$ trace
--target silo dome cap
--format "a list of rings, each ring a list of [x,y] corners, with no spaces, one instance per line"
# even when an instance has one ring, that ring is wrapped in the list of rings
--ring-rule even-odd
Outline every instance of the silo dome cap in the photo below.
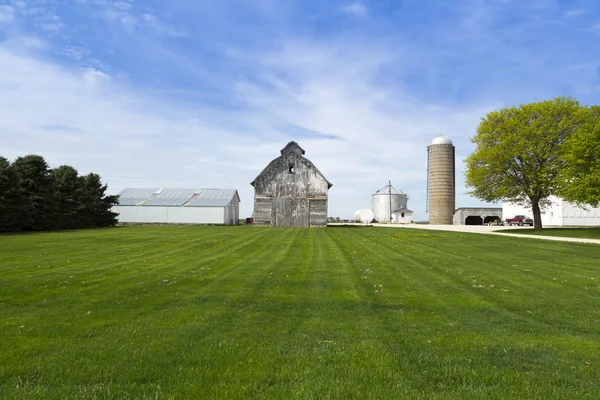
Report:
[[[451,139],[446,136],[441,135],[436,137],[431,141],[430,145],[451,145],[453,144],[451,140]]]

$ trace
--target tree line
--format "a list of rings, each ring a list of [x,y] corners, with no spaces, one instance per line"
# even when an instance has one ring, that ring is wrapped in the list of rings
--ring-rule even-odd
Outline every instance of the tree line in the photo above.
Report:
[[[118,203],[118,196],[106,196],[107,185],[102,184],[100,176],[94,172],[80,177],[75,168],[65,165],[51,169],[41,155],[28,155],[12,161],[0,156],[0,232],[32,231],[66,229],[75,229],[113,226],[117,223],[116,214],[110,211],[112,206]]]
[[[559,97],[554,99],[501,109],[489,113],[482,119],[472,140],[477,149],[466,159],[466,182],[471,194],[486,201],[509,201],[532,208],[535,229],[542,229],[541,211],[550,201],[550,196],[557,196],[584,208],[589,205],[595,207],[600,203],[600,106],[581,105],[575,98]]]

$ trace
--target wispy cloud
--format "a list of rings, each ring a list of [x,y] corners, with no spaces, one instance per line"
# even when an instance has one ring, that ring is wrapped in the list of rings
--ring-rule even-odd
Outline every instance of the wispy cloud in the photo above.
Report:
[[[5,24],[7,24],[13,22],[15,13],[13,8],[7,5],[0,5],[0,23]]]
[[[134,9],[132,0],[124,1],[88,0],[89,1],[94,1],[96,5],[100,6],[102,13],[106,20],[112,23],[117,23],[121,25],[127,30],[141,30],[149,33],[179,37],[185,36],[184,32],[166,24],[160,20],[157,16],[150,12]]]
[[[342,11],[346,13],[361,17],[367,15],[368,11],[367,7],[364,3],[357,1],[347,5],[342,8]]]
[[[7,0],[7,3],[11,6],[4,6],[12,9],[12,16],[15,20],[17,16],[21,16],[30,22],[35,27],[47,33],[54,33],[65,27],[59,15],[57,15],[53,2],[49,0],[42,0],[35,2],[28,2],[20,0]]]
[[[572,10],[567,10],[564,14],[564,16],[568,18],[581,16],[584,15],[588,14],[589,13],[585,10],[581,9],[570,9]]]

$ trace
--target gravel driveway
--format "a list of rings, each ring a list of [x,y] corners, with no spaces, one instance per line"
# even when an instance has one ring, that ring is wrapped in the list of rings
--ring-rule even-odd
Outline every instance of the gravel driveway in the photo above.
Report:
[[[463,232],[509,236],[527,238],[546,240],[600,244],[600,239],[575,238],[551,236],[534,235],[510,233],[504,233],[501,231],[510,229],[511,230],[517,229],[522,230],[531,230],[534,228],[528,227],[506,226],[484,226],[462,225],[439,225],[417,224],[409,224],[405,225],[397,224],[372,224],[373,226],[393,228],[407,228],[416,229],[437,230]]]

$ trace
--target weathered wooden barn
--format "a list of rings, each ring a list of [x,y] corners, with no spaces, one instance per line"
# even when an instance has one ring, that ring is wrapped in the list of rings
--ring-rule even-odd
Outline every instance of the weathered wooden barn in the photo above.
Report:
[[[305,151],[295,142],[291,140],[281,151],[281,155],[272,161],[268,165],[256,178],[251,184],[255,188],[254,205],[254,223],[282,227],[303,227],[326,226],[328,203],[328,191],[332,185],[323,175],[310,160],[304,157]]]

